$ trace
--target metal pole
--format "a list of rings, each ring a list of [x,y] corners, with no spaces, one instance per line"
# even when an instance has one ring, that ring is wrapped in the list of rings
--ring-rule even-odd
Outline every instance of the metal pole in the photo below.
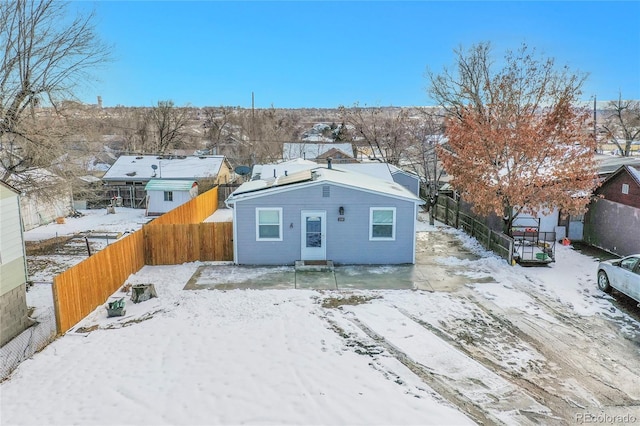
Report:
[[[85,238],[86,245],[88,253],[88,256],[91,256],[92,255],[89,242],[88,243],[88,239],[85,235],[84,239]]]

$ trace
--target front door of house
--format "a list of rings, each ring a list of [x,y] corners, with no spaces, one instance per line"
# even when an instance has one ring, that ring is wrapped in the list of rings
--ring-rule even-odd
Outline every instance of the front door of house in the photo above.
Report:
[[[302,211],[301,222],[302,223],[301,230],[301,260],[326,260],[326,211]]]

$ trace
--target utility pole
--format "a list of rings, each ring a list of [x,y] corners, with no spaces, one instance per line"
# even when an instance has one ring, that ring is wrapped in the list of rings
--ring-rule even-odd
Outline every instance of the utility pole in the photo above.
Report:
[[[598,151],[597,140],[597,112],[596,101],[597,97],[594,94],[593,114],[593,127],[594,141],[596,144],[596,152]]]
[[[251,156],[251,165],[253,168],[254,162],[254,157],[255,151],[254,147],[255,129],[255,118],[254,97],[254,93],[252,90],[251,98],[252,96],[251,113],[251,134],[250,138]]]

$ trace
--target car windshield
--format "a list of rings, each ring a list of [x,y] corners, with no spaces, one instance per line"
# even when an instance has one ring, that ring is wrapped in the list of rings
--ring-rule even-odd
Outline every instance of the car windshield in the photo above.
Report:
[[[634,257],[629,257],[622,260],[620,263],[620,266],[625,269],[627,269],[633,271],[640,258]]]

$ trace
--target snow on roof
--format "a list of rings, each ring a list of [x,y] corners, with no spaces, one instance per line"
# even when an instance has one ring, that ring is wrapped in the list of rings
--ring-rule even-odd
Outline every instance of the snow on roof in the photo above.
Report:
[[[598,166],[598,174],[604,175],[613,173],[618,170],[621,166],[626,165],[631,165],[635,167],[640,167],[640,158],[636,157],[622,157],[620,156],[606,155],[599,154],[595,156]]]
[[[227,203],[231,205],[240,200],[258,197],[311,185],[319,185],[323,183],[332,183],[337,185],[390,196],[396,198],[407,199],[423,205],[423,201],[401,185],[394,182],[351,170],[331,169],[322,167],[318,167],[312,170],[311,179],[298,179],[294,178],[292,182],[285,185],[278,182],[283,177],[266,180],[255,180],[244,183],[227,199]]]
[[[253,169],[252,179],[271,179],[284,176],[286,171],[288,175],[305,170],[310,170],[319,167],[319,164],[313,161],[298,158],[274,164],[255,165]],[[391,182],[393,181],[392,175],[399,172],[412,174],[388,163],[372,162],[370,163],[333,163],[332,169],[352,171],[368,175]]]
[[[210,216],[203,221],[204,223],[213,222],[233,222],[233,210],[226,208],[219,208]]]
[[[145,187],[145,191],[190,191],[196,182],[193,180],[180,180],[158,179],[152,179],[148,181]]]
[[[147,180],[152,178],[173,179],[189,179],[211,177],[217,176],[225,157],[221,156],[165,156],[147,155],[145,156],[120,156],[104,175],[102,180]],[[156,165],[156,170],[151,167]]]
[[[282,176],[289,174],[305,170],[309,170],[318,167],[318,164],[312,161],[299,158],[273,164],[256,165],[253,169],[252,178],[255,177],[264,179]]]
[[[640,168],[638,168],[631,166],[627,166],[627,168],[629,172],[632,176],[638,183],[640,186]]]
[[[283,159],[288,160],[297,158],[308,159],[314,159],[333,148],[335,148],[353,157],[354,155],[351,143],[283,143]]]
[[[368,175],[380,179],[391,182],[393,182],[392,173],[388,163],[384,163],[377,162],[373,163],[350,163],[338,164],[331,166],[337,170],[342,170],[351,171]]]

